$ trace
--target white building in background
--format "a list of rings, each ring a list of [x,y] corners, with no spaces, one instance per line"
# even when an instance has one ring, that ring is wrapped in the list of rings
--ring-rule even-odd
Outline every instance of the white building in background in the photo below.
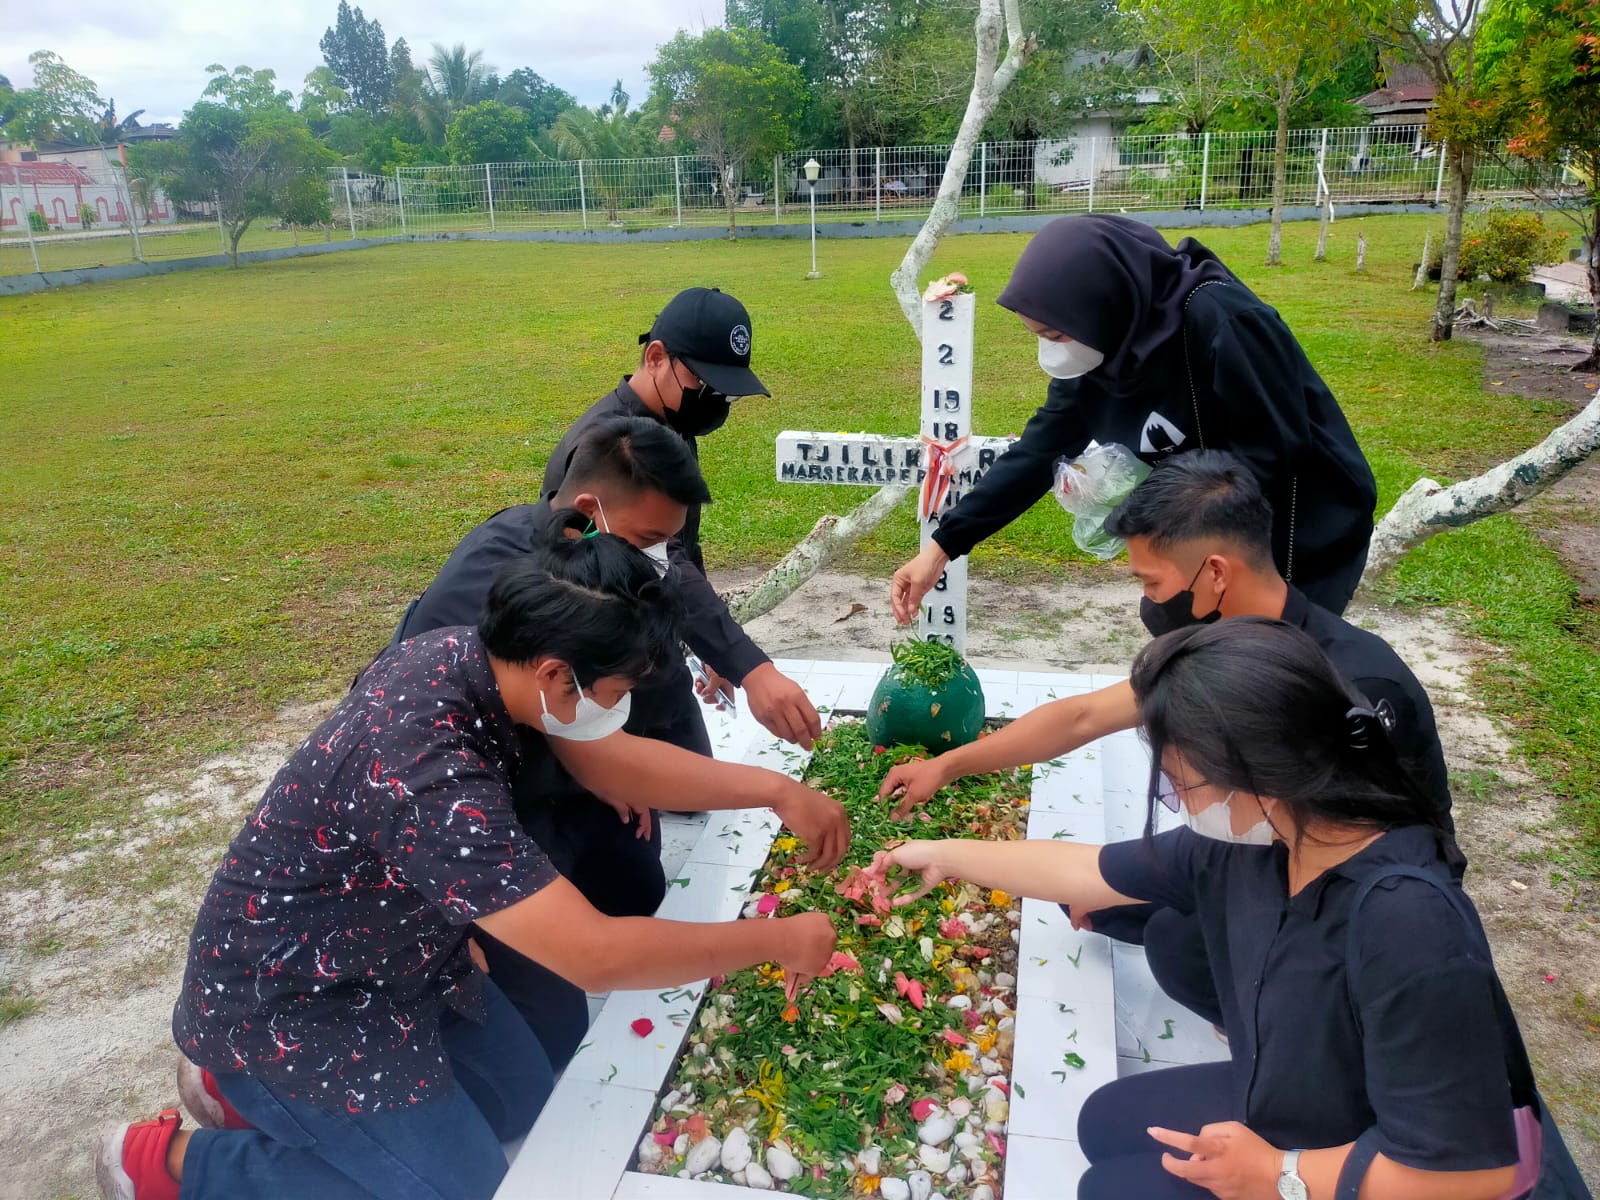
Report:
[[[140,226],[173,222],[177,216],[174,206],[160,189],[143,189],[130,196],[125,164],[120,160],[121,147],[46,145],[34,148],[13,144],[0,144],[0,232],[21,233],[29,211],[40,212],[51,231],[76,231],[83,228],[82,212],[86,207],[93,215],[91,227],[127,225],[129,203],[136,208]],[[164,140],[172,135],[165,126],[138,130],[136,140]]]

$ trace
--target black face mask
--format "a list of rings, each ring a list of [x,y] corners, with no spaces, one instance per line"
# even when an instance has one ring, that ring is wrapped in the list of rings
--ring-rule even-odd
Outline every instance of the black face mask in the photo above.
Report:
[[[1220,607],[1222,596],[1218,598],[1217,607],[1203,616],[1196,616],[1193,611],[1194,599],[1193,586],[1204,567],[1203,561],[1187,588],[1178,592],[1165,601],[1155,602],[1146,597],[1140,599],[1140,619],[1153,637],[1159,637],[1172,631],[1190,626],[1214,623],[1221,618]]]
[[[678,410],[666,410],[664,417],[670,428],[685,438],[701,437],[718,429],[727,421],[731,408],[731,402],[727,396],[715,391],[707,384],[695,389],[684,388]]]

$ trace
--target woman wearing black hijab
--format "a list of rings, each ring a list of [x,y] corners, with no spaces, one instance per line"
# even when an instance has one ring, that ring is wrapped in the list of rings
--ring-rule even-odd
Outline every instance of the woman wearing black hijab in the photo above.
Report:
[[[1039,338],[1039,364],[1052,378],[1045,404],[983,479],[946,514],[928,547],[896,573],[890,594],[898,621],[910,621],[948,562],[1010,523],[1053,487],[1055,462],[1076,457],[1091,441],[1122,444],[1152,466],[1168,455],[1196,448],[1228,449],[1247,463],[1274,507],[1273,552],[1279,571],[1310,599],[1336,614],[1345,610],[1365,566],[1376,500],[1375,480],[1338,404],[1277,312],[1259,299],[1206,247],[1189,237],[1172,248],[1156,230],[1121,216],[1062,217],[1046,226],[1028,244],[998,301]]]

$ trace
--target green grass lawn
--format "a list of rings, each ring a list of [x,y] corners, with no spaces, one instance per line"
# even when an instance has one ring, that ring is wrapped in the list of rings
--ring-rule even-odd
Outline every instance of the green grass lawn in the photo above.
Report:
[[[740,402],[729,426],[705,445],[705,466],[717,498],[703,530],[712,567],[771,564],[825,511],[842,511],[866,492],[775,483],[773,435],[782,428],[911,432],[917,400],[918,349],[885,283],[903,241],[824,242],[821,281],[805,282],[810,250],[804,241],[605,246],[493,243],[392,245],[354,254],[81,287],[0,301],[0,421],[0,574],[0,870],[17,871],[36,858],[39,839],[115,823],[130,785],[242,740],[284,702],[334,694],[384,643],[403,604],[423,586],[458,538],[491,511],[533,497],[548,449],[573,417],[628,370],[653,313],[682,286],[714,283],[742,297],[754,313],[755,365],[776,396]],[[1286,229],[1284,269],[1261,269],[1266,227],[1201,233],[1288,319],[1344,404],[1377,473],[1384,508],[1421,473],[1454,479],[1532,444],[1566,415],[1560,405],[1489,394],[1478,347],[1425,341],[1431,294],[1407,291],[1428,218],[1363,218],[1338,222],[1326,265],[1310,262],[1315,226]],[[1514,726],[1535,768],[1567,797],[1587,869],[1600,862],[1600,624],[1549,552],[1514,519],[1497,519],[1429,543],[1397,570],[1390,590],[1407,600],[1459,605],[1472,628],[1511,652],[1485,672],[1488,703]],[[1026,239],[999,235],[947,240],[932,270],[966,270],[980,293],[975,409],[979,433],[1016,433],[1045,393],[1032,339],[992,302]],[[978,571],[1016,575],[1058,572],[1075,557],[1061,511],[1048,499],[976,554]],[[910,505],[864,544],[851,567],[886,573],[916,546]],[[1356,233],[1367,235],[1367,273],[1353,272]]]

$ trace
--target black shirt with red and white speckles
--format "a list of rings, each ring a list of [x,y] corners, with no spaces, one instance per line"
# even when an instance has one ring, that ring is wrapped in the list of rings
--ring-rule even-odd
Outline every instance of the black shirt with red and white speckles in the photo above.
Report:
[[[290,757],[227,850],[197,917],[172,1030],[182,1052],[202,1068],[253,1075],[312,1105],[361,1113],[423,1102],[453,1087],[439,1026],[446,1009],[482,1020],[482,979],[470,959],[465,940],[469,923],[531,895],[557,876],[543,852],[521,831],[510,804],[518,741],[475,628],[438,629],[391,648],[373,662],[341,705]]]

